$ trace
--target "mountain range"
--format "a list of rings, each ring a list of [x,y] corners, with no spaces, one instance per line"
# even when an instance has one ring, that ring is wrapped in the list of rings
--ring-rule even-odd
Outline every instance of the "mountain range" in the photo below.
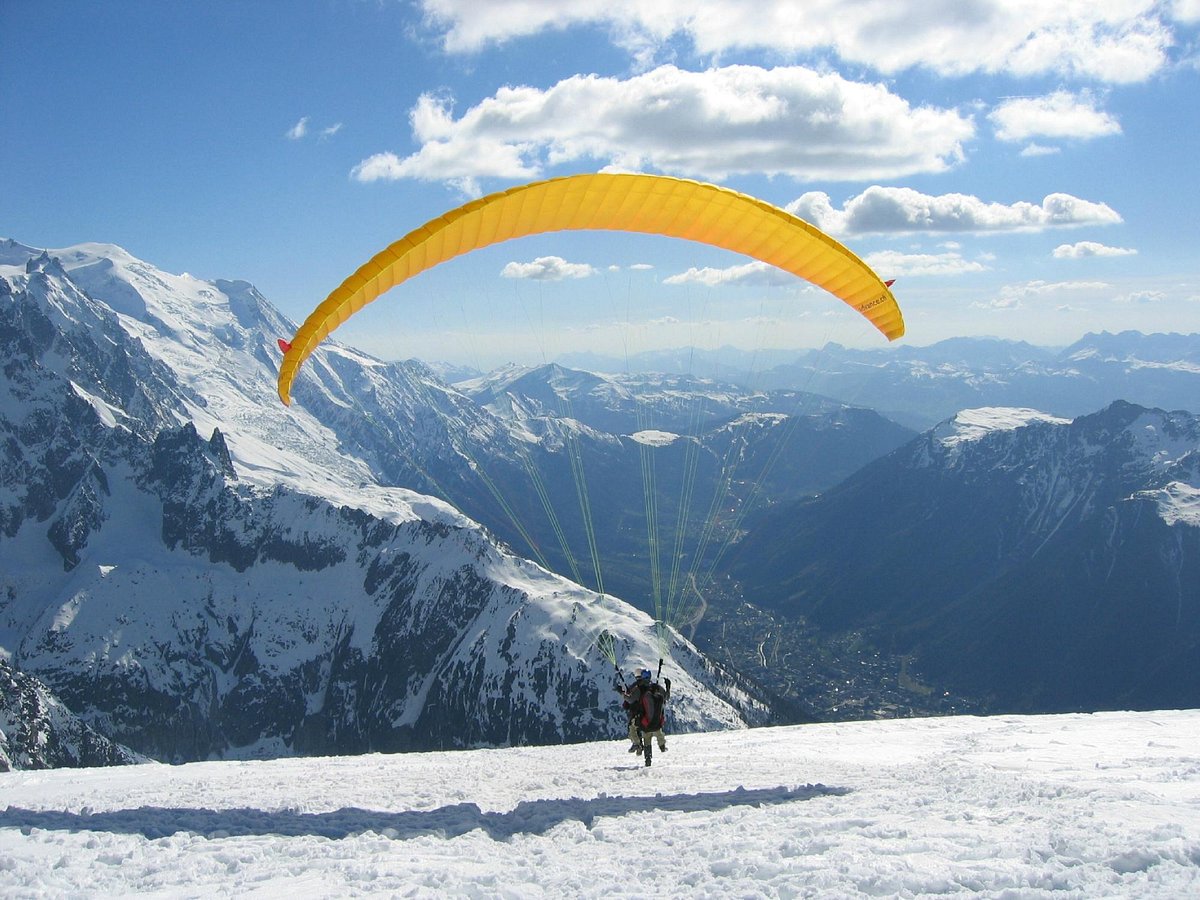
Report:
[[[881,648],[913,660],[938,683],[984,700],[993,712],[1189,707],[1200,704],[1200,416],[1116,402],[1100,411],[1070,420],[1031,410],[991,408],[965,411],[873,463],[819,497],[775,507],[755,523],[737,549],[730,570],[757,604],[786,618],[799,617],[827,631],[866,631]]]
[[[844,402],[874,408],[892,420],[918,430],[929,428],[967,408],[1004,406],[1036,409],[1067,418],[1093,413],[1118,398],[1155,409],[1200,411],[1200,334],[1146,334],[1130,331],[1119,333],[1090,333],[1066,348],[1046,348],[1019,341],[983,338],[954,338],[926,346],[905,344],[876,349],[853,349],[834,343],[807,352],[741,352],[734,350],[647,353],[625,360],[590,357],[586,361],[603,371],[631,367],[673,372],[720,372],[723,380],[764,390],[802,389]]]
[[[1188,406],[1200,392],[1195,335],[1091,335],[1067,352],[980,339],[867,353],[837,347],[746,381],[683,373],[591,373],[557,364],[473,374],[419,361],[385,362],[327,340],[308,363],[286,410],[275,396],[276,340],[295,329],[250,283],[168,274],[112,245],[88,244],[47,252],[7,240],[0,243],[0,656],[88,727],[143,754],[167,761],[591,740],[623,731],[614,678],[664,657],[675,685],[674,728],[696,730],[847,716],[1195,705],[1199,432]],[[1130,401],[1151,396],[1186,399],[1171,412]],[[986,397],[1027,398],[1028,409],[978,404]],[[923,428],[939,408],[953,410],[921,434],[876,411]]]
[[[292,412],[274,400],[274,337],[291,328],[250,285],[169,275],[108,245],[84,245],[48,254],[8,241],[0,243],[0,335],[5,363],[0,388],[0,582],[0,645],[16,670],[39,678],[88,725],[144,754],[167,760],[568,741],[622,733],[623,714],[612,690],[615,671],[604,649],[625,669],[663,655],[649,616],[610,596],[597,595],[513,554],[462,513],[434,498],[385,483],[374,472],[392,428],[416,430],[407,441],[431,458],[477,428],[482,438],[507,435],[503,423],[417,366],[388,366],[332,344],[320,354]],[[668,637],[679,728],[736,728],[767,720],[770,710],[680,637]],[[351,402],[357,414],[331,415],[333,429],[304,407],[323,409]],[[414,412],[395,425],[405,402]]]

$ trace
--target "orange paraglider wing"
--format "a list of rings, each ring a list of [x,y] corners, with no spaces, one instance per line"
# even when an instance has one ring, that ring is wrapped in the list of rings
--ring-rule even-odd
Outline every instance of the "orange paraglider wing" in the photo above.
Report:
[[[584,174],[530,183],[472,201],[421,226],[374,256],[333,291],[305,320],[285,351],[278,379],[278,394],[285,404],[290,403],[291,386],[302,364],[322,340],[355,313],[394,286],[449,259],[483,247],[527,235],[566,230],[610,230],[660,234],[713,245],[761,260],[824,288],[861,313],[891,341],[905,334],[902,313],[889,287],[863,261],[830,236],[788,212],[750,196],[702,182],[649,174]]]

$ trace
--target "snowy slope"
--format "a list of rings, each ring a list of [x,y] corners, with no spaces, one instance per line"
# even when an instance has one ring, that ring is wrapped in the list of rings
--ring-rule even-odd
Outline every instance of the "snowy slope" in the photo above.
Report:
[[[618,600],[593,594],[511,554],[471,519],[439,500],[386,483],[367,462],[372,447],[304,412],[285,409],[274,395],[274,335],[287,325],[250,286],[165,274],[111,246],[85,245],[49,254],[5,242],[0,247],[0,344],[6,357],[0,396],[0,652],[45,681],[84,720],[143,752],[168,760],[580,740],[602,733],[621,716],[611,697],[613,668],[595,646],[601,632],[612,636],[626,668],[660,655],[650,619]],[[468,441],[483,442],[500,426],[479,408],[414,367],[402,371],[333,347],[321,354],[304,389],[314,406],[334,407],[347,398],[371,406],[342,410],[346,422],[434,421],[440,431],[410,428],[406,440],[433,456]],[[682,640],[672,646],[686,687],[678,718],[687,728],[741,727],[766,711]]]
[[[112,244],[87,244],[40,252],[44,261],[36,269],[62,274],[70,280],[31,278],[25,271],[31,264],[0,270],[17,290],[28,289],[45,307],[62,310],[61,318],[70,319],[85,301],[74,295],[75,285],[87,293],[95,323],[105,320],[110,309],[122,331],[137,341],[148,356],[168,370],[183,388],[174,400],[173,416],[177,424],[189,420],[206,436],[217,426],[226,434],[233,461],[242,479],[264,484],[287,484],[312,495],[332,486],[334,493],[377,481],[364,460],[343,448],[337,434],[302,408],[287,415],[275,395],[276,337],[291,334],[295,327],[282,317],[248,283],[227,281],[206,282],[187,275],[165,273]],[[318,359],[323,370],[331,357],[351,352],[333,346]],[[352,498],[374,512],[387,508],[386,501],[374,506],[366,496]],[[20,245],[7,241],[7,258],[18,259]],[[137,411],[114,407],[114,414],[137,416]],[[37,261],[39,252],[26,248],[28,258]],[[355,360],[368,368],[373,362],[365,357]]]
[[[91,243],[42,252],[11,241],[0,241],[0,272],[18,293],[32,297],[60,329],[104,330],[111,342],[98,351],[107,360],[82,374],[65,371],[79,394],[115,423],[139,422],[146,433],[190,420],[202,436],[221,429],[235,470],[244,484],[282,485],[386,517],[435,514],[429,509],[407,512],[415,497],[386,488],[395,484],[446,500],[522,554],[596,588],[600,583],[576,561],[589,557],[590,541],[577,497],[576,470],[606,490],[593,492],[589,509],[608,590],[651,609],[644,503],[642,453],[622,436],[650,428],[690,434],[749,410],[785,411],[798,417],[785,429],[752,429],[720,436],[701,462],[711,470],[730,455],[729,440],[749,446],[732,480],[754,481],[783,434],[792,434],[765,492],[796,495],[830,486],[860,464],[908,439],[908,432],[863,409],[846,415],[838,404],[793,392],[770,396],[689,377],[603,377],[553,366],[503,371],[453,390],[421,363],[384,363],[332,341],[323,342],[299,375],[292,407],[284,408],[274,392],[279,356],[275,340],[295,330],[249,283],[169,274],[113,245]],[[156,405],[150,418],[129,404],[133,391],[104,383],[129,354],[147,356],[167,386],[148,390]],[[683,447],[655,454],[668,500]],[[66,370],[84,355],[73,350],[61,355]],[[691,523],[689,546],[696,548],[701,524]]]
[[[1195,495],[1200,489],[1200,417],[1186,413],[1144,409],[1125,403],[1115,403],[1103,414],[1080,418],[1078,428],[1071,428],[1072,421],[1030,409],[986,408],[964,410],[929,432],[931,441],[923,452],[922,464],[952,467],[963,464],[974,478],[982,468],[1019,464],[1015,452],[1022,454],[1025,465],[1040,456],[1056,454],[1054,479],[1084,470],[1083,461],[1112,455],[1120,476],[1142,488],[1128,496],[1156,499],[1160,517],[1169,524],[1200,525],[1200,516],[1196,516]],[[1049,496],[1061,511],[1067,511],[1076,497],[1053,496]],[[990,451],[966,446],[990,443],[997,448]],[[1034,507],[1046,500],[1044,496],[1029,500]],[[1021,431],[1032,425],[1046,426]]]
[[[818,725],[673,737],[647,770],[618,741],[557,747],[190,765],[0,774],[0,892],[8,896],[337,897],[793,897],[1180,898],[1200,895],[1200,712],[1190,711],[1031,717],[957,718]]]

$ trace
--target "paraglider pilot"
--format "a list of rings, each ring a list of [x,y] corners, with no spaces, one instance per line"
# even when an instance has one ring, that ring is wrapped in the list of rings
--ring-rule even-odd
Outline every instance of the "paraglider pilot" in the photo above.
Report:
[[[616,688],[624,697],[622,705],[628,716],[629,737],[632,742],[628,752],[642,754],[644,742],[656,738],[660,752],[665,752],[667,748],[663,727],[665,723],[665,705],[670,695],[671,682],[669,678],[663,678],[665,687],[652,679],[650,670],[644,667],[637,674],[633,684]]]

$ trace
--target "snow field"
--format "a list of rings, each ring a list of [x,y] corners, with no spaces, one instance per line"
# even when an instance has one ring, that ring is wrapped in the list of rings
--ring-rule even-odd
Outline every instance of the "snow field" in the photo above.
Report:
[[[0,776],[0,891],[4,896],[323,897],[641,897],[1179,897],[1200,895],[1200,711],[1025,717],[957,718],[835,724],[674,736],[649,770],[620,742],[459,752],[8,773]]]

